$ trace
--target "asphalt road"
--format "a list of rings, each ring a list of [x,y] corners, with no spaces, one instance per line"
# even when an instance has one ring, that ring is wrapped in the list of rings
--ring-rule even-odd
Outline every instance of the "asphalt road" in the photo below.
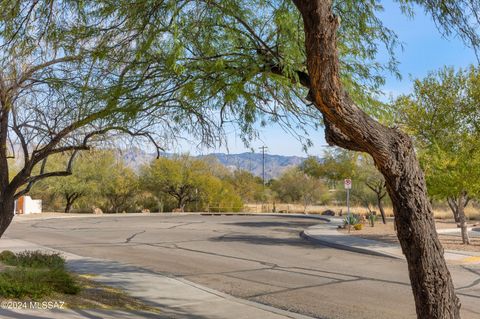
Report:
[[[15,220],[7,232],[6,237],[21,239],[84,256],[109,259],[139,266],[163,274],[172,274],[235,296],[292,311],[321,318],[414,318],[415,314],[412,295],[405,261],[365,255],[334,249],[311,243],[299,237],[299,231],[321,221],[307,218],[248,216],[180,216],[159,214],[146,216],[111,216],[30,220]],[[480,266],[450,266],[462,305],[463,318],[480,318]]]

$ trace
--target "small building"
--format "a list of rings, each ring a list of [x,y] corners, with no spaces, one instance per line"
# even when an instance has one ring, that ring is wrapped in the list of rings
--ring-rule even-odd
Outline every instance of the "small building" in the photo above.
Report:
[[[41,213],[42,211],[42,200],[34,200],[29,196],[20,196],[15,202],[15,214],[26,214]]]

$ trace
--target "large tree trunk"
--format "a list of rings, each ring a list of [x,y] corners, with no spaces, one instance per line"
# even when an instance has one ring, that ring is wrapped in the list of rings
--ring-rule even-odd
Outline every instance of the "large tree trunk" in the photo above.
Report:
[[[75,193],[71,194],[65,194],[66,204],[64,212],[66,213],[70,213],[72,209],[74,203],[80,196],[79,194]]]
[[[65,206],[64,213],[69,214],[71,211],[73,205],[74,204],[68,201],[67,202]]]
[[[309,78],[309,98],[324,116],[325,136],[328,143],[352,150],[366,152],[372,156],[376,166],[384,176],[387,190],[392,200],[398,237],[403,251],[406,257],[418,318],[460,318],[460,303],[455,293],[453,283],[443,255],[443,250],[436,232],[432,210],[427,197],[425,180],[416,157],[411,139],[404,133],[396,129],[386,127],[371,118],[355,105],[344,90],[340,81],[339,64],[336,43],[336,36],[339,20],[332,14],[331,1],[325,0],[293,0],[302,15],[305,29],[305,40]]]
[[[5,195],[3,195],[0,199],[0,238],[1,238],[13,219],[14,213],[14,203],[15,201],[13,196]]]
[[[180,212],[184,212],[184,211],[186,204],[186,198],[182,196],[181,195],[178,199],[177,210]]]

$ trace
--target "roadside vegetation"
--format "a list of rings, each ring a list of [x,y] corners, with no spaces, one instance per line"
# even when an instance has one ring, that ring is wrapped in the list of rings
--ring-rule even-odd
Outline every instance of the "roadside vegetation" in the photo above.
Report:
[[[10,251],[3,251],[0,255],[0,261],[5,265],[5,269],[0,274],[0,295],[5,298],[12,298],[16,299],[27,298],[37,299],[51,296],[54,294],[79,294],[80,288],[73,276],[66,271],[64,259],[57,254],[49,254],[36,251],[27,251],[16,254]]]
[[[72,273],[67,270],[65,260],[60,254],[40,251],[26,251],[15,253],[7,250],[0,253],[0,301],[37,302],[49,302],[51,306],[70,308],[118,309],[123,310],[139,310],[159,313],[158,309],[146,305],[139,300],[128,295],[122,291],[96,282],[87,275],[80,275]]]
[[[86,5],[71,1],[18,1],[0,2],[1,16],[0,43],[2,48],[0,90],[0,236],[6,231],[14,216],[15,200],[25,194],[45,191],[53,208],[60,201],[65,212],[88,207],[113,213],[143,211],[240,210],[248,192],[241,192],[226,177],[197,166],[195,162],[158,162],[146,167],[140,175],[117,160],[88,168],[96,159],[85,159],[86,174],[78,180],[71,176],[77,157],[83,152],[125,143],[148,143],[159,153],[185,138],[193,137],[197,145],[218,146],[224,142],[226,131],[234,131],[246,144],[257,136],[260,128],[274,122],[298,138],[306,148],[312,143],[307,134],[310,128],[323,127],[327,144],[360,153],[341,153],[352,164],[370,166],[373,161],[382,175],[363,174],[366,170],[351,171],[349,177],[357,181],[353,200],[369,209],[376,206],[386,223],[384,204],[395,208],[398,236],[407,259],[418,318],[460,318],[460,305],[434,229],[431,200],[447,201],[462,230],[464,243],[469,244],[464,208],[478,197],[477,189],[462,182],[477,179],[478,71],[434,75],[416,84],[415,92],[397,100],[399,108],[389,108],[380,96],[388,75],[400,76],[396,54],[403,40],[382,21],[383,3],[376,1],[189,1],[96,1]],[[411,17],[420,11],[430,16],[443,36],[459,38],[478,55],[480,51],[480,2],[475,0],[409,1],[394,1],[404,15]],[[313,203],[335,201],[337,192],[328,197],[323,189],[336,189],[342,173],[304,168],[305,177],[297,170],[290,171],[261,192],[261,202],[294,201],[306,209]],[[440,115],[432,122],[433,132],[423,125],[433,115]],[[167,177],[155,171],[157,166],[171,170]],[[71,180],[55,181],[50,179],[68,176]],[[8,164],[13,158],[18,165],[15,169]],[[441,286],[431,284],[443,277]],[[425,181],[422,168],[428,173]]]
[[[346,196],[342,180],[349,177],[354,181],[350,196],[351,212],[367,218],[374,215],[377,222],[388,223],[393,214],[391,199],[386,192],[384,179],[375,168],[371,158],[361,153],[336,149],[325,152],[322,158],[308,157],[300,166],[287,169],[275,179],[268,180],[264,186],[261,178],[245,170],[232,170],[222,165],[214,158],[196,158],[184,154],[155,159],[134,169],[126,165],[122,160],[118,150],[100,150],[83,153],[76,158],[73,174],[67,177],[58,177],[37,183],[32,190],[32,196],[43,199],[45,211],[92,213],[92,207],[105,213],[162,212],[180,211],[191,212],[266,212],[324,214],[333,213],[341,215],[346,213]],[[463,197],[453,196],[467,192],[454,193],[451,179],[457,178],[457,182],[453,181],[457,190],[464,186],[468,191],[468,200],[462,209],[466,223],[480,219],[480,213],[474,183],[466,183],[456,176],[467,173],[464,168],[447,163],[450,175],[445,175],[443,183],[434,183],[439,170],[425,169],[427,182],[435,184],[430,189],[434,216],[438,219],[452,219],[459,224],[459,219],[452,209],[452,200],[457,201]],[[430,161],[419,144],[421,162],[430,167],[439,163]],[[48,166],[54,169],[69,158],[60,156]],[[453,194],[451,197],[438,194]],[[467,180],[467,174],[462,178]]]

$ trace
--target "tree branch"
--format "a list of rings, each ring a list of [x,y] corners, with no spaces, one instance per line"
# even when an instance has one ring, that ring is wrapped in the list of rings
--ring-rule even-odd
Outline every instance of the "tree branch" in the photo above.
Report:
[[[46,165],[46,158],[43,162],[39,175],[31,176],[25,179],[22,184],[28,184],[25,188],[15,194],[14,197],[16,199],[28,193],[36,182],[49,177],[53,177],[68,176],[72,174],[72,170],[73,162],[75,158],[78,151],[76,149],[70,157],[65,171],[57,171],[45,173],[44,172]]]
[[[76,61],[82,59],[82,56],[78,55],[76,56],[66,56],[61,58],[57,58],[37,65],[33,66],[28,69],[8,88],[7,92],[15,91],[22,86],[25,81],[26,81],[37,72],[46,68],[53,65],[61,63],[68,62]]]

